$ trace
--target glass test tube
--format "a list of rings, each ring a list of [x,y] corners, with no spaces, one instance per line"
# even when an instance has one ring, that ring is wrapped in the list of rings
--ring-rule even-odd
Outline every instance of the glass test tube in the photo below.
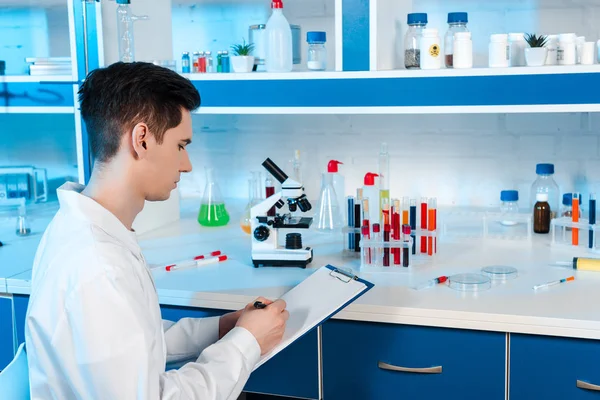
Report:
[[[579,193],[573,193],[572,204],[572,222],[579,222],[579,212],[580,214],[579,205]],[[579,244],[579,229],[577,228],[573,228],[572,231],[572,245],[574,246],[578,246]]]
[[[361,265],[370,265],[371,263],[369,251],[370,249],[366,247],[363,247],[361,253]],[[363,226],[361,227],[362,239],[364,240],[368,240],[370,235],[370,230],[369,226]]]
[[[403,261],[402,263],[403,267],[408,267],[410,263],[409,259],[410,257],[410,250],[407,246],[402,248],[403,252]],[[405,224],[404,226],[403,224],[403,239],[405,243],[408,243],[411,235],[411,230],[410,225]]]
[[[420,209],[421,215],[420,213],[421,221],[421,229],[423,230],[427,230],[428,228],[427,220],[428,214],[427,207],[428,207],[427,203],[428,201],[427,197],[422,197],[421,200],[421,211]],[[420,250],[421,254],[427,254],[427,237],[422,235],[421,240],[421,246]]]
[[[416,238],[414,233],[416,229],[416,220],[417,212],[416,199],[410,199],[410,208],[409,219],[411,230],[411,235],[413,239],[412,250],[412,255],[416,254]]]
[[[381,266],[383,258],[383,248],[378,245],[372,248],[372,258],[371,263],[375,266]],[[372,238],[375,243],[382,243],[381,225],[377,223],[373,223],[373,233]]]
[[[595,225],[596,223],[596,197],[595,193],[591,193],[590,195],[589,202],[589,224],[591,225]],[[592,226],[589,231],[589,248],[592,249],[594,248],[594,235],[593,226]]]
[[[273,182],[273,181],[270,176],[267,175],[265,182],[265,192],[266,198],[270,197],[271,196],[275,193],[275,188]],[[268,216],[275,216],[276,214],[276,210],[275,205],[268,210],[267,215]]]
[[[428,231],[432,232],[436,230],[436,225],[437,203],[437,198],[430,198],[428,202]],[[437,247],[436,238],[429,236],[428,239],[428,255],[431,256],[437,251]]]
[[[392,235],[394,241],[397,242],[401,240],[400,215],[400,201],[397,199],[393,199],[392,222]],[[401,248],[393,248],[392,251],[394,262],[393,260],[394,265],[400,265],[400,258]]]
[[[409,223],[409,198],[407,197],[403,197],[402,200],[402,225],[410,224]]]
[[[369,217],[369,198],[362,198],[362,223],[363,229],[366,225],[367,229],[366,233],[367,235],[366,239],[370,239],[370,231],[371,229]],[[371,264],[371,248],[364,245],[364,249],[367,258],[368,264]],[[362,238],[365,239],[365,233],[363,232]]]
[[[383,258],[383,266],[385,267],[389,267],[390,265],[390,249],[388,248],[384,248],[383,251],[384,251]],[[390,239],[390,232],[391,228],[390,224],[385,224],[384,226],[383,241],[389,243]]]

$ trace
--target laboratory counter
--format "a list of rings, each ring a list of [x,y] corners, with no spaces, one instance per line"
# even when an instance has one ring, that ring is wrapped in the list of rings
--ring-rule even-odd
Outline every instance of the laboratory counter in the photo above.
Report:
[[[402,391],[409,398],[508,399],[551,398],[587,399],[591,389],[582,386],[600,383],[600,368],[596,367],[600,354],[600,313],[596,308],[600,301],[600,274],[550,265],[586,253],[550,246],[548,237],[534,236],[532,243],[506,240],[447,240],[440,238],[437,256],[421,258],[411,268],[389,267],[394,272],[366,273],[359,271],[359,259],[343,257],[341,236],[308,231],[303,234],[304,244],[314,247],[314,259],[309,268],[267,267],[253,268],[250,257],[250,238],[234,223],[222,228],[200,227],[193,217],[188,217],[138,237],[150,268],[218,250],[228,256],[228,261],[198,268],[167,272],[158,267],[152,270],[164,318],[174,320],[185,317],[203,317],[241,308],[259,296],[277,298],[323,265],[351,268],[363,278],[375,283],[375,287],[324,324],[322,330],[310,332],[256,371],[246,386],[245,391],[314,399],[377,399],[393,398]],[[33,238],[19,243],[22,259],[15,260],[13,252],[0,251],[0,277],[6,279],[6,296],[13,300],[13,322],[17,342],[24,340],[23,329],[31,278],[30,268],[7,276],[8,265],[31,265],[38,240]],[[443,284],[417,291],[412,286],[436,277],[464,272],[477,272],[490,264],[517,267],[519,277],[477,293],[458,292]],[[533,285],[575,275],[575,281],[534,292]],[[282,374],[297,377],[292,381],[272,378]],[[466,380],[470,381],[468,394],[460,389]]]

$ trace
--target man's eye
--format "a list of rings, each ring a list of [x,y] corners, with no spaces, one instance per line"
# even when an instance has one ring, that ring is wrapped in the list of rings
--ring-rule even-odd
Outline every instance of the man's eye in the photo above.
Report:
[[[180,145],[179,146],[179,150],[183,150],[186,148],[184,146]]]

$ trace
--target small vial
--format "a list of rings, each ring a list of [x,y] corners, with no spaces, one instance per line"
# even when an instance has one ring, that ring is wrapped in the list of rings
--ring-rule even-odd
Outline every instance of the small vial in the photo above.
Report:
[[[183,52],[182,57],[182,73],[189,73],[191,72],[190,67],[190,57],[189,52]]]
[[[207,51],[205,52],[206,64],[206,72],[211,73],[215,72],[214,71],[214,68],[212,55],[211,51]]]
[[[514,190],[502,190],[500,198],[502,202],[500,209],[501,213],[505,214],[505,218],[501,222],[502,225],[509,226],[515,226],[518,222],[510,218],[512,214],[518,214],[519,210],[518,203],[518,191]]]
[[[31,232],[28,221],[26,215],[26,206],[22,203],[19,208],[16,227],[16,232],[15,232],[17,236],[28,236]]]

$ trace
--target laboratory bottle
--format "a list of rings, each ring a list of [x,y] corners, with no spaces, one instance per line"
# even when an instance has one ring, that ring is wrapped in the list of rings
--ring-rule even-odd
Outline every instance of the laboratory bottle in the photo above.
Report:
[[[134,42],[134,36],[133,23],[138,20],[147,20],[148,16],[136,16],[132,14],[130,7],[130,0],[116,0],[117,6],[117,32],[119,43],[118,41],[119,60],[123,62],[134,62],[135,60],[134,49],[135,51]]]
[[[428,21],[426,13],[409,13],[407,19],[408,29],[404,41],[404,58],[405,68],[410,69],[416,69],[420,68],[420,42],[423,30],[426,26]]]
[[[206,178],[207,180],[202,200],[198,217],[198,221],[201,225],[211,227],[223,226],[228,224],[230,218],[226,208],[224,200],[214,176],[214,172],[213,168],[206,168]]]
[[[308,53],[307,68],[312,71],[325,71],[327,66],[327,51],[325,46],[326,40],[326,32],[318,31],[307,32]]]
[[[526,66],[525,54],[525,50],[528,46],[524,38],[524,33],[509,33],[508,37],[510,50],[510,66],[513,67]]]
[[[379,176],[378,174],[369,172],[366,173],[364,178],[363,195],[363,199],[368,199],[371,206],[369,208],[369,219],[371,224],[380,222],[379,219],[380,216],[379,205],[380,204],[379,197],[380,194],[378,185],[375,184],[375,178]]]
[[[489,51],[489,68],[504,68],[509,67],[510,57],[510,48],[508,42],[508,34],[493,34],[490,36]]]
[[[448,31],[446,33],[444,42],[445,66],[448,68],[453,68],[454,62],[453,60],[454,56],[454,46],[455,34],[458,32],[469,32],[467,27],[468,19],[468,13],[464,12],[452,12],[448,14],[447,21],[449,25]]]
[[[532,185],[531,189],[530,208],[537,202],[536,197],[537,193],[544,193],[548,195],[548,202],[552,213],[551,218],[556,218],[559,207],[559,199],[560,193],[559,188],[553,178],[554,172],[554,164],[541,163],[536,165],[536,173],[538,176]]]
[[[290,161],[292,169],[292,179],[299,183],[302,183],[302,165],[300,157],[300,150],[295,150],[294,153],[294,158]]]
[[[19,206],[15,232],[17,236],[28,236],[31,232],[28,220],[27,219],[26,206],[24,200],[23,200],[20,206]]]
[[[293,67],[293,51],[292,32],[289,23],[283,13],[283,2],[280,0],[273,0],[271,4],[272,14],[266,25],[265,34],[267,45],[266,58],[265,63],[267,72],[291,72]]]
[[[390,204],[390,158],[387,143],[382,143],[380,148],[379,157],[379,187],[380,191],[379,196],[379,201],[378,205],[380,214],[379,218],[382,223],[384,222],[383,214],[382,211],[384,207],[384,204]]]
[[[559,65],[576,65],[576,45],[577,37],[575,33],[567,33],[565,34],[560,34],[558,37],[557,60]]]
[[[331,231],[339,229],[344,225],[344,221],[338,201],[338,198],[333,186],[333,174],[323,173],[322,176],[321,190],[317,209],[316,222],[316,229],[323,231]]]
[[[558,65],[557,47],[558,49],[558,35],[548,35],[547,39],[547,43],[545,47],[547,48],[547,55],[545,65]]]
[[[442,58],[441,51],[440,40],[437,29],[423,28],[420,44],[420,68],[425,70],[440,69],[442,64],[441,59]]]
[[[336,160],[330,160],[327,166],[327,173],[331,175],[332,179],[333,187],[336,193],[338,201],[338,204],[343,211],[343,205],[346,204],[345,189],[345,180],[344,176],[339,173],[339,165],[344,163]]]
[[[454,37],[453,58],[453,68],[460,69],[468,69],[473,67],[473,46],[470,32],[456,32]]]
[[[572,199],[573,201],[573,193],[564,193],[562,199],[562,207],[560,211],[560,217],[565,217],[571,219],[573,216]],[[582,218],[584,211],[582,207],[582,197],[580,193],[578,197],[579,199],[579,218]],[[571,231],[571,227],[565,227],[566,231]]]
[[[518,200],[519,200],[518,191],[516,190],[503,190],[500,197],[502,204],[501,202],[500,212],[504,214],[502,219],[501,224],[507,226],[512,226],[517,224],[518,222],[510,217],[519,213]]]
[[[551,212],[551,208],[548,202],[548,193],[537,193],[536,198],[536,202],[534,206],[533,213],[533,228],[535,233],[544,234],[549,233],[550,229]]]

